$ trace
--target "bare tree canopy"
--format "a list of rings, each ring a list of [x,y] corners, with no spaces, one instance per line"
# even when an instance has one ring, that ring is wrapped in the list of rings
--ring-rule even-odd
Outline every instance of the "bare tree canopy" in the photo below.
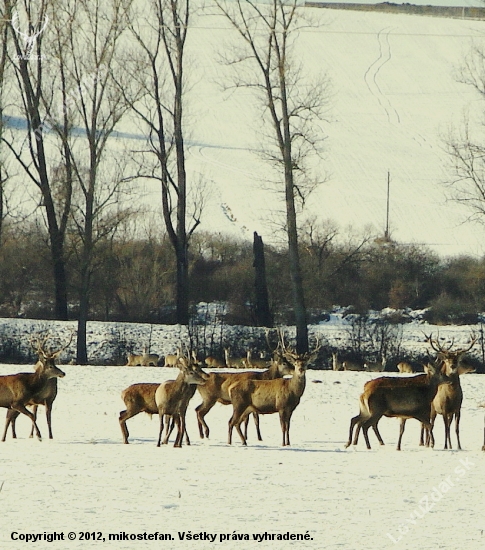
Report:
[[[238,34],[240,46],[234,48],[224,55],[225,62],[235,68],[234,86],[253,89],[260,100],[259,108],[265,125],[265,144],[263,155],[277,171],[279,181],[284,183],[284,193],[286,209],[286,225],[295,318],[297,333],[297,352],[302,353],[308,352],[308,333],[305,301],[298,246],[297,203],[303,204],[318,182],[312,175],[311,158],[320,154],[323,139],[320,126],[328,97],[327,80],[323,79],[311,82],[304,74],[304,68],[292,53],[301,28],[312,24],[303,15],[301,5],[296,1],[271,0],[268,4],[244,0],[229,1],[215,0],[216,5]]]

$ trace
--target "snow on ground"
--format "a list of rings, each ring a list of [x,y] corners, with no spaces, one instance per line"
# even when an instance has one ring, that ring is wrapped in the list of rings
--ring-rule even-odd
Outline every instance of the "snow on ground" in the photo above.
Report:
[[[379,447],[371,434],[372,451],[366,450],[362,440],[357,448],[344,449],[350,418],[358,412],[357,400],[365,381],[372,377],[370,373],[307,371],[307,388],[291,422],[291,447],[282,448],[279,421],[276,415],[263,416],[261,426],[264,442],[256,442],[252,424],[247,448],[242,447],[236,435],[232,446],[227,445],[227,424],[232,407],[217,404],[206,418],[212,432],[209,440],[199,440],[194,409],[201,400],[197,392],[188,408],[188,428],[193,444],[177,450],[171,446],[155,447],[159,421],[142,414],[128,421],[131,445],[123,445],[117,416],[123,407],[119,392],[132,383],[161,381],[175,377],[172,369],[89,366],[63,366],[67,376],[59,382],[59,392],[53,415],[54,441],[29,439],[30,422],[24,418],[18,418],[18,439],[0,443],[0,497],[3,501],[0,534],[0,549],[25,548],[26,543],[11,539],[33,533],[76,533],[76,540],[53,543],[41,540],[31,546],[41,550],[54,547],[68,549],[97,547],[123,549],[158,548],[260,548],[359,549],[416,548],[429,549],[484,548],[483,489],[485,453],[481,452],[483,412],[477,405],[485,399],[485,376],[463,375],[464,400],[461,427],[462,451],[443,451],[443,427],[439,416],[435,432],[437,443],[435,450],[418,447],[418,422],[408,421],[401,452],[395,451],[399,421],[385,418],[379,423],[386,447]],[[170,533],[174,541],[109,541],[109,534],[128,534]],[[310,541],[253,540],[253,535],[309,534]],[[216,535],[215,542],[179,541],[179,532]],[[106,542],[79,541],[80,533],[101,533]],[[0,374],[28,370],[24,365],[0,365]],[[44,414],[40,410],[38,427],[46,434]],[[248,534],[251,541],[233,540],[232,536]]]

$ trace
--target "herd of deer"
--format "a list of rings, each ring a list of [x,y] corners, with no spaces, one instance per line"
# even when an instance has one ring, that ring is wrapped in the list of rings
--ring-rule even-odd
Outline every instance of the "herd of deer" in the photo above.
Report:
[[[291,417],[305,390],[307,365],[317,357],[319,346],[312,353],[298,354],[286,345],[280,332],[279,344],[265,370],[238,372],[204,372],[194,353],[183,355],[179,349],[176,355],[166,357],[165,362],[180,369],[176,379],[159,383],[141,383],[131,385],[121,393],[127,409],[120,412],[119,419],[124,443],[128,443],[129,433],[125,421],[140,413],[158,414],[160,420],[158,446],[168,443],[172,430],[177,427],[174,447],[182,447],[183,437],[190,444],[185,423],[186,409],[197,388],[203,401],[196,409],[200,438],[209,437],[209,428],[205,420],[207,414],[217,402],[234,407],[228,428],[228,443],[231,444],[233,428],[238,432],[243,445],[246,445],[249,416],[253,414],[258,440],[262,440],[259,425],[259,414],[279,413],[284,446],[290,445],[289,431]],[[434,446],[433,428],[437,414],[443,415],[445,430],[445,449],[452,448],[450,430],[454,417],[458,449],[462,449],[459,434],[460,411],[463,399],[460,376],[475,369],[462,364],[462,358],[475,344],[476,338],[472,336],[470,346],[453,350],[453,343],[446,348],[430,335],[426,340],[437,355],[425,365],[425,373],[407,377],[386,376],[367,381],[359,400],[360,413],[351,419],[347,447],[358,442],[359,432],[363,430],[366,446],[371,449],[367,430],[372,428],[380,444],[384,444],[378,429],[378,423],[382,416],[399,417],[401,421],[397,450],[401,450],[401,443],[407,418],[414,418],[422,423],[420,445]],[[40,440],[41,436],[36,420],[38,405],[45,405],[50,440],[52,439],[51,416],[52,406],[57,394],[57,379],[65,376],[64,372],[56,366],[55,361],[70,344],[73,337],[72,332],[69,342],[56,351],[45,349],[50,335],[41,338],[31,338],[31,343],[38,356],[34,372],[0,376],[0,406],[8,409],[2,441],[5,441],[9,425],[15,438],[15,421],[20,413],[28,416],[32,423],[31,438],[34,432]],[[368,363],[366,370],[380,371],[385,359],[377,365]],[[212,357],[205,359],[206,366],[216,366]],[[250,363],[251,359],[249,354],[241,361]],[[334,368],[338,358],[334,354]]]

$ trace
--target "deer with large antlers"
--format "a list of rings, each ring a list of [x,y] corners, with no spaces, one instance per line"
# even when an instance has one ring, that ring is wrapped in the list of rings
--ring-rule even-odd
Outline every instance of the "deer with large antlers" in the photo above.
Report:
[[[74,332],[71,332],[71,337],[68,343],[57,351],[46,350],[45,346],[51,335],[47,334],[41,343],[39,338],[35,339],[31,338],[31,344],[38,355],[38,361],[35,366],[35,373],[22,373],[0,376],[0,406],[8,409],[2,441],[5,441],[8,428],[12,424],[12,435],[16,439],[15,422],[20,413],[24,414],[32,420],[32,437],[34,430],[39,440],[42,438],[36,422],[38,404],[45,405],[49,434],[49,439],[53,438],[52,433],[51,420],[52,404],[57,394],[57,379],[65,376],[64,372],[55,365],[55,361],[58,357],[71,343]],[[30,411],[25,407],[34,405],[34,412]]]
[[[229,386],[238,381],[245,381],[250,379],[259,380],[271,380],[280,378],[293,373],[293,367],[286,362],[280,354],[278,350],[275,350],[273,359],[270,364],[269,368],[263,371],[250,371],[238,373],[210,373],[209,378],[204,386],[199,386],[198,389],[203,401],[196,409],[200,438],[209,437],[209,428],[204,418],[217,402],[226,405],[230,405],[232,401],[229,392]],[[253,416],[256,428],[258,440],[262,440],[259,424],[259,417],[255,413]],[[247,439],[247,431],[248,417],[245,423],[245,434]]]
[[[460,375],[470,372],[474,372],[473,367],[468,367],[461,364],[462,357],[473,348],[478,339],[472,334],[470,339],[471,341],[467,348],[463,348],[452,350],[453,344],[446,348],[429,335],[428,340],[433,350],[437,352],[437,360],[442,362],[446,373],[450,381],[449,384],[440,385],[432,403],[430,422],[433,427],[437,414],[442,415],[445,429],[445,442],[444,449],[452,449],[450,430],[453,417],[455,420],[455,430],[457,441],[457,446],[461,451],[461,445],[459,431],[463,393],[460,381]],[[420,445],[424,445],[424,440],[425,426],[421,427]],[[426,444],[429,445],[429,434],[426,435]]]
[[[414,418],[422,422],[429,431],[431,445],[434,446],[434,440],[430,418],[431,414],[431,404],[441,384],[450,384],[451,382],[445,371],[443,361],[439,361],[428,364],[426,374],[407,378],[387,377],[378,378],[367,382],[364,386],[364,391],[360,397],[360,414],[351,419],[348,441],[346,447],[357,444],[360,427],[363,430],[367,448],[371,448],[368,436],[368,429],[372,426],[381,446],[384,443],[377,429],[377,424],[382,416],[395,417],[401,418],[400,432],[397,446],[397,450],[401,450],[401,443],[406,419]],[[353,442],[352,443],[353,429],[357,426]]]
[[[247,445],[246,438],[242,432],[241,425],[250,413],[265,414],[279,413],[283,437],[283,446],[290,446],[289,434],[291,417],[293,412],[298,405],[305,389],[307,365],[315,358],[319,350],[318,346],[312,354],[297,354],[293,351],[286,348],[281,337],[284,357],[294,366],[294,372],[291,378],[278,378],[271,380],[258,380],[250,379],[242,381],[236,381],[229,385],[228,391],[233,407],[233,415],[229,421],[228,438],[228,443],[232,444],[232,431],[235,426],[243,445]]]

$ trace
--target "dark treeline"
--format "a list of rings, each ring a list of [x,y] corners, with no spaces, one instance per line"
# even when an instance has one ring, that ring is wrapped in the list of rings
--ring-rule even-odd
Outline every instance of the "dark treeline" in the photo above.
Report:
[[[321,233],[318,239],[312,231],[302,231],[301,258],[305,292],[310,322],[321,320],[322,312],[335,305],[352,306],[359,312],[387,307],[420,309],[431,307],[427,315],[429,321],[439,323],[476,322],[478,312],[485,311],[485,259],[466,257],[443,259],[426,248],[362,238],[360,242],[342,242],[334,230]],[[173,251],[166,237],[127,238],[109,238],[99,246],[93,266],[89,318],[94,320],[162,323],[174,323],[175,300],[174,287],[176,266]],[[229,312],[225,319],[228,324],[255,324],[253,248],[252,242],[200,231],[194,235],[190,249],[190,303],[224,301],[229,304]],[[5,224],[0,251],[0,317],[55,318],[54,290],[47,235],[36,225],[13,226]],[[271,312],[276,323],[293,323],[291,291],[288,273],[288,257],[284,250],[265,245],[266,270]],[[80,267],[75,240],[69,242],[66,251],[69,288],[70,317],[76,320],[80,278]]]

